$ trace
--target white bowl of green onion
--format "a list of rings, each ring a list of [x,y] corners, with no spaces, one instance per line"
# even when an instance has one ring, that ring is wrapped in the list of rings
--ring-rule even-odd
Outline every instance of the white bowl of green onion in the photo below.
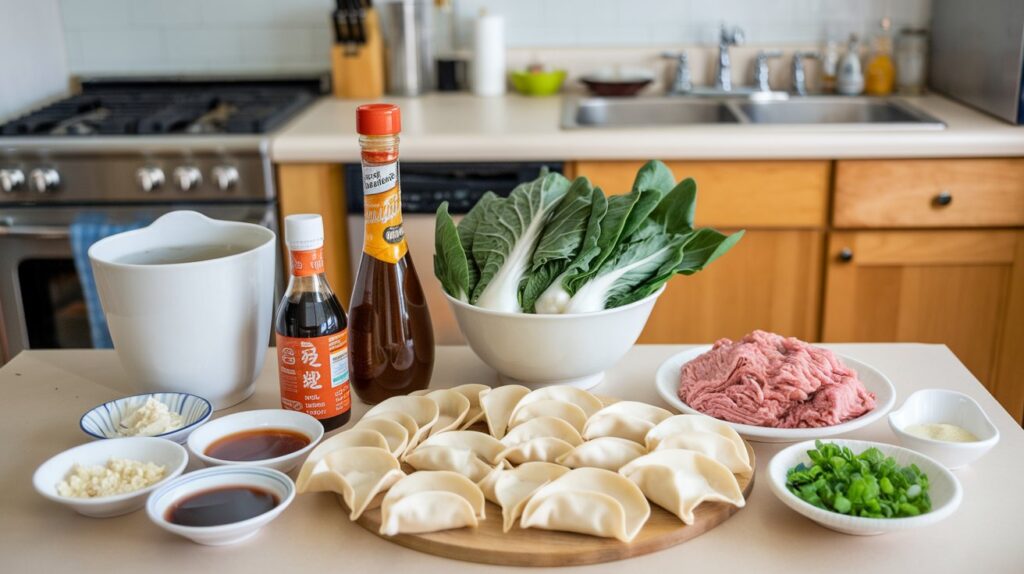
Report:
[[[945,466],[930,458],[914,451],[889,444],[867,441],[835,439],[822,441],[806,441],[792,445],[776,454],[769,463],[768,476],[771,489],[778,499],[795,511],[829,529],[852,535],[874,535],[926,526],[939,522],[955,512],[962,500],[962,489],[958,480]]]

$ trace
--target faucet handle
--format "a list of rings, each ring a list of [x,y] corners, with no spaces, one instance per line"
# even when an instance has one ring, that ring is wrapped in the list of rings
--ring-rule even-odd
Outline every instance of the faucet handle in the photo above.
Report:
[[[805,59],[822,59],[821,53],[816,51],[796,51],[792,57],[792,76],[793,92],[798,95],[802,96],[807,95],[806,84],[806,76],[803,65]]]
[[[802,62],[803,59],[814,59],[821,60],[823,57],[821,52],[815,51],[796,51],[793,55],[794,61],[798,61]]]
[[[674,79],[668,91],[669,94],[683,94],[691,92],[693,88],[692,80],[688,61],[688,57],[685,51],[675,52],[666,52],[661,52],[661,57],[676,61],[676,67]]]
[[[742,29],[737,26],[729,27],[722,23],[720,29],[720,43],[724,45],[740,45],[744,43],[745,39],[745,35]]]
[[[759,50],[756,57],[756,61],[754,71],[754,82],[760,92],[770,92],[769,77],[770,73],[768,59],[782,58],[783,52],[776,50],[769,51],[763,50]]]
[[[681,62],[685,62],[689,59],[685,51],[674,52],[670,51],[663,51],[660,55],[662,58],[680,61]]]

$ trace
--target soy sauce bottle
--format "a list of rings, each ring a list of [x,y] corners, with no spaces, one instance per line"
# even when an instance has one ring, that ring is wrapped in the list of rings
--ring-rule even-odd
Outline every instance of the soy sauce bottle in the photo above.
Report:
[[[402,222],[398,151],[401,118],[398,106],[387,104],[368,104],[357,108],[357,130],[360,135],[365,222],[364,245],[349,309],[351,314],[351,373],[353,389],[359,398],[370,405],[391,397],[426,388],[430,382],[434,358],[434,343],[431,321],[425,298],[412,260],[409,255]]]
[[[298,214],[285,217],[285,241],[288,248],[291,272],[288,287],[278,308],[275,324],[282,408],[304,412],[319,419],[326,432],[340,427],[350,420],[350,404],[347,319],[343,308],[328,284],[324,269],[323,250],[324,236],[322,216],[313,214]]]

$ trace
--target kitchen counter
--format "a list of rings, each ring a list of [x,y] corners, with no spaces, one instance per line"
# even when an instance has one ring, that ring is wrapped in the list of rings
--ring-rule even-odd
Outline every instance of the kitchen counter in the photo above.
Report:
[[[455,574],[480,572],[482,566],[426,555],[389,543],[350,522],[331,493],[300,495],[282,516],[263,529],[257,538],[231,547],[201,547],[150,525],[144,511],[109,519],[86,518],[37,495],[30,484],[35,467],[55,453],[87,441],[77,422],[85,410],[133,390],[113,351],[24,351],[0,370],[0,431],[5,447],[0,468],[0,572],[109,571],[250,573],[322,571]],[[1024,529],[1024,498],[1020,478],[1024,473],[1024,432],[944,346],[913,344],[850,344],[829,346],[888,372],[898,390],[897,406],[914,390],[929,387],[953,388],[975,397],[1002,433],[1001,442],[979,462],[955,473],[964,486],[964,502],[954,516],[930,528],[872,537],[849,536],[827,530],[789,510],[772,496],[764,473],[769,460],[783,445],[754,443],[757,459],[756,484],[746,507],[719,527],[682,545],[625,562],[561,569],[557,572],[615,573],[676,571],[693,563],[708,572],[788,573],[827,564],[830,573],[925,572],[930,574],[970,572],[1001,573],[1019,572],[1024,559],[1020,536]],[[595,392],[660,404],[653,382],[657,366],[684,346],[637,346],[612,370]],[[478,382],[492,385],[496,377],[467,347],[439,347],[433,386]],[[275,356],[269,353],[254,396],[230,411],[278,406]],[[854,438],[894,442],[894,437],[884,419],[849,435]],[[354,400],[354,421],[367,407]]]
[[[403,107],[402,158],[406,161],[500,161],[632,159],[827,159],[915,157],[1003,157],[1024,156],[1024,127],[1013,126],[937,95],[903,99],[948,124],[945,131],[897,131],[871,127],[843,128],[827,126],[701,125],[627,129],[609,128],[562,130],[560,124],[562,97],[532,98],[514,95],[486,98],[463,94],[433,94],[417,98],[385,98]],[[272,139],[270,151],[273,162],[358,162],[359,150],[355,127],[355,109],[361,102],[324,98],[278,132]]]

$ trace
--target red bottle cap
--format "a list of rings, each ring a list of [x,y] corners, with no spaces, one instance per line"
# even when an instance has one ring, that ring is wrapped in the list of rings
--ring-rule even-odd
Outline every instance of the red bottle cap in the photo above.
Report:
[[[395,135],[401,132],[401,119],[400,108],[393,104],[378,103],[362,105],[357,108],[356,126],[358,134],[376,136]]]

